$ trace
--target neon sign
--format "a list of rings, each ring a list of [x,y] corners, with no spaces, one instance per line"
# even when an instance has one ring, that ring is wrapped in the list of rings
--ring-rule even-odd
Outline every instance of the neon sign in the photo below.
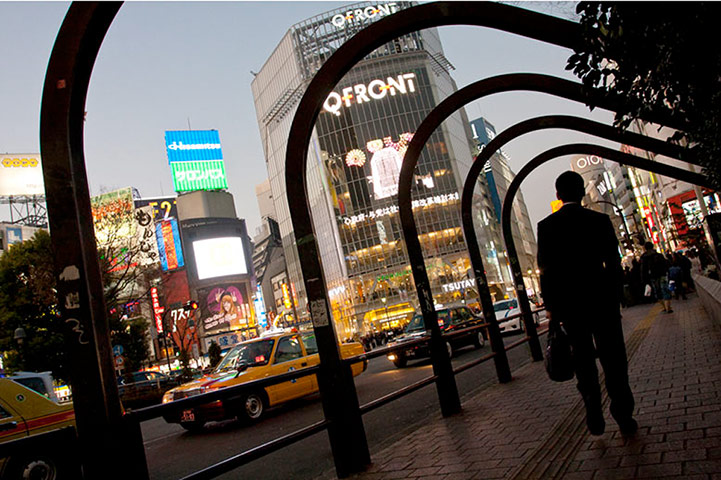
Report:
[[[471,279],[465,279],[458,282],[454,282],[442,285],[443,291],[447,293],[450,292],[464,290],[475,286],[475,279],[469,278]]]
[[[177,192],[203,190],[228,189],[223,160],[214,160],[212,161],[200,161],[174,162],[170,164],[175,190]]]
[[[390,216],[400,211],[397,205],[391,205],[391,206],[374,210],[367,213],[362,213],[348,217],[340,217],[345,225],[352,226],[360,222]],[[459,200],[460,196],[458,192],[438,195],[412,201],[411,204],[413,210],[424,207],[430,206],[436,204],[444,204]]]
[[[185,131],[166,131],[165,136],[166,150],[169,163],[178,162],[198,161],[209,160],[220,160],[223,158],[219,134],[218,130],[189,130]]]
[[[357,9],[348,11],[344,14],[339,14],[332,16],[331,23],[341,30],[348,25],[358,24],[368,20],[370,20],[377,16],[381,17],[389,15],[396,12],[398,8],[396,3],[390,3],[382,5],[371,6],[361,9]]]
[[[163,333],[163,319],[164,307],[161,306],[159,300],[159,296],[157,287],[151,287],[150,291],[154,316],[156,327],[157,333]]]
[[[581,157],[576,159],[576,165],[579,169],[583,169],[589,166],[598,165],[602,164],[603,160],[599,157],[595,155],[593,155],[586,157]]]
[[[328,112],[340,116],[340,111],[343,107],[347,108],[354,104],[360,104],[384,98],[390,93],[391,96],[416,92],[415,84],[413,80],[416,76],[415,73],[406,73],[393,77],[387,77],[385,82],[379,79],[373,80],[367,84],[357,84],[353,86],[343,88],[340,94],[336,92],[331,92],[324,103],[323,108]]]

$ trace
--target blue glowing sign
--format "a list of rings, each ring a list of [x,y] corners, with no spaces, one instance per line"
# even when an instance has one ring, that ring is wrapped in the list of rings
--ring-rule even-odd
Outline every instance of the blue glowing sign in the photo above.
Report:
[[[156,236],[161,266],[164,271],[171,271],[184,266],[184,260],[178,226],[176,219],[172,218],[170,220],[166,220],[156,223]]]
[[[169,163],[217,160],[223,159],[218,130],[208,130],[196,131],[188,130],[186,131],[166,131],[165,134],[166,147]]]

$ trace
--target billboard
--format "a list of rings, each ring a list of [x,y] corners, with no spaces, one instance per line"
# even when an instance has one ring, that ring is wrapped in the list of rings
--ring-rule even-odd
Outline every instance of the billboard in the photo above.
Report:
[[[6,232],[7,244],[8,246],[20,243],[23,241],[22,231],[22,227],[7,227]]]
[[[201,190],[212,190],[227,189],[228,187],[224,164],[222,160],[216,160],[212,161],[176,162],[170,164],[171,172],[173,179],[174,187],[176,192],[183,192]]]
[[[0,154],[0,196],[37,195],[45,195],[43,174],[41,162],[40,154]]]
[[[163,271],[171,271],[184,266],[184,260],[178,224],[176,219],[172,218],[168,220],[163,220],[155,224],[155,230],[160,261]]]
[[[231,275],[240,275],[248,273],[243,246],[242,238],[238,236],[220,237],[192,241],[193,250],[197,271],[197,275],[199,280]]]
[[[129,238],[135,235],[136,231],[136,224],[133,220],[134,214],[134,205],[131,186],[121,189],[91,197],[91,206],[94,224],[97,243],[102,245],[114,240],[122,238]]]
[[[171,218],[177,218],[177,197],[174,196],[170,197],[160,197],[137,199],[134,200],[135,209],[148,206],[153,207],[153,221],[156,222],[163,220],[167,220]]]
[[[254,316],[251,312],[251,299],[246,284],[242,281],[225,285],[212,287],[198,290],[199,299],[202,315],[202,324],[205,332],[210,332],[218,330],[245,330],[256,327]]]
[[[188,130],[186,131],[165,131],[166,150],[176,192],[183,192],[187,191],[227,189],[227,182],[218,130]]]
[[[155,226],[153,220],[153,208],[149,206],[145,206],[135,210],[136,233],[135,242],[132,246],[137,246],[138,250],[138,264],[145,266],[150,265],[158,261],[159,255],[155,233]]]
[[[179,162],[221,160],[223,159],[218,130],[186,130],[184,131],[166,131],[165,136],[166,146],[169,163]]]

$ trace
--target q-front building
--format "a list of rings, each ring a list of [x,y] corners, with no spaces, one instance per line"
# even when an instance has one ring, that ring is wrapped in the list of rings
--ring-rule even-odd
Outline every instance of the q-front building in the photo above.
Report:
[[[402,159],[413,134],[428,113],[457,88],[449,72],[454,68],[444,54],[437,29],[428,29],[403,36],[377,49],[360,62],[336,85],[325,101],[312,135],[307,162],[307,191],[336,328],[341,338],[404,325],[418,305],[402,234],[397,203],[398,179]],[[285,319],[289,323],[309,321],[306,297],[296,250],[286,194],[284,173],[286,149],[292,119],[305,89],[325,60],[349,38],[372,22],[414,5],[410,2],[380,3],[362,2],[315,16],[291,27],[251,83],[275,209],[285,252],[297,319]],[[413,209],[436,304],[477,304],[477,295],[460,221],[460,193],[472,160],[472,141],[467,115],[461,110],[444,122],[426,144],[413,178],[412,193]],[[478,193],[474,213],[491,217],[493,207],[487,196]]]

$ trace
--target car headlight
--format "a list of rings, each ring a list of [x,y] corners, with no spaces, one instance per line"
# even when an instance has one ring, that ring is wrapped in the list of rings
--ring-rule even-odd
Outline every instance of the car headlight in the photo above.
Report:
[[[391,353],[387,355],[387,358],[391,361],[395,361],[397,359],[397,355],[395,353]]]

